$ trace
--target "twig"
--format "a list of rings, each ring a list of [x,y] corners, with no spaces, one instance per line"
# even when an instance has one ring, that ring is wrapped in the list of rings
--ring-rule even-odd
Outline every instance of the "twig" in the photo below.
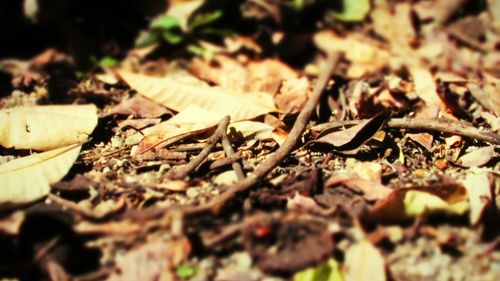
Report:
[[[213,135],[209,138],[201,152],[192,160],[187,164],[181,167],[175,167],[170,170],[166,175],[169,179],[183,179],[187,177],[191,171],[192,171],[202,163],[202,162],[214,148],[221,138],[226,131],[230,120],[229,116],[226,116],[220,121],[216,130]]]
[[[227,203],[237,194],[247,190],[254,186],[264,177],[283,161],[295,147],[306,127],[313,112],[316,107],[329,80],[332,72],[338,61],[340,54],[335,52],[329,54],[323,70],[314,87],[313,93],[298,116],[296,121],[284,143],[260,165],[256,169],[249,177],[230,186],[227,191],[223,193],[209,204],[187,210],[185,210],[192,214],[209,211],[217,215]]]
[[[235,153],[230,141],[227,135],[227,131],[224,131],[222,136],[222,144],[226,157],[232,157]],[[239,181],[243,180],[245,178],[245,174],[239,160],[236,160],[231,164],[233,169],[235,172]]]
[[[493,144],[500,145],[500,135],[496,134],[492,132],[484,131],[478,129],[469,124],[461,122],[445,119],[417,119],[395,118],[391,118],[386,124],[387,127],[397,129],[405,129],[421,131],[429,131],[453,134],[477,140],[489,142]],[[337,127],[356,125],[366,120],[348,120],[346,121],[339,121],[321,124],[312,128],[313,131],[321,131]]]

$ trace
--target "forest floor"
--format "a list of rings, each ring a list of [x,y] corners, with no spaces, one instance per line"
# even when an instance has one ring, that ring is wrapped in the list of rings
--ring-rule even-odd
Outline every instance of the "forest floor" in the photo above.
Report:
[[[12,58],[0,60],[0,279],[5,280],[280,280],[312,281],[369,280],[500,280],[500,166],[499,162],[500,134],[500,3],[496,1],[397,1],[344,1],[344,12],[325,7],[323,1],[240,1],[238,25],[228,24],[229,9],[199,1],[173,1],[166,12],[155,19],[137,41],[138,47],[120,49],[117,56],[104,56],[89,70],[78,70],[79,53],[50,48],[27,60]]]

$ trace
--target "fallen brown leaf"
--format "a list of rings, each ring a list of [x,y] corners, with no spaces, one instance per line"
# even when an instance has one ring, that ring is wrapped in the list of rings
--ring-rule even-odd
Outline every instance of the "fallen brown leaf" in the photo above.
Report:
[[[372,118],[350,128],[340,131],[331,132],[327,130],[321,133],[312,143],[321,143],[330,145],[336,150],[352,150],[357,148],[373,137],[383,126],[390,116],[392,114],[388,111],[386,111],[378,114]]]
[[[487,164],[492,158],[495,154],[495,151],[494,146],[488,146],[486,147],[482,147],[478,149],[473,150],[473,151],[462,156],[457,160],[457,164],[464,167],[478,167]]]

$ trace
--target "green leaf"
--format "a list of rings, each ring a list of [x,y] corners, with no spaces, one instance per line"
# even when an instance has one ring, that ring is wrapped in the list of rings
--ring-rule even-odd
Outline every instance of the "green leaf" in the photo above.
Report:
[[[178,20],[174,17],[170,15],[163,15],[151,21],[150,28],[153,29],[168,30],[176,28],[180,28],[180,24]]]
[[[105,56],[99,61],[99,65],[102,67],[112,67],[117,65],[118,64],[118,60],[110,56]]]
[[[203,26],[210,24],[222,17],[223,13],[220,9],[209,13],[199,14],[194,17],[190,25],[190,29],[192,30],[197,28]]]
[[[205,60],[210,61],[213,59],[214,55],[214,54],[211,50],[204,48],[201,46],[193,44],[189,44],[191,45],[187,46],[187,51],[191,52],[193,54],[198,56],[202,56]]]
[[[174,45],[177,44],[178,44],[183,41],[183,36],[174,32],[170,31],[167,30],[162,33],[162,37],[169,43]]]
[[[137,39],[135,45],[138,47],[146,47],[155,44],[159,43],[161,40],[161,36],[157,33],[159,32],[144,32],[146,33],[141,33]]]
[[[197,270],[196,266],[191,264],[184,264],[177,267],[176,272],[177,276],[180,278],[186,279],[191,277],[196,274]]]
[[[205,53],[205,49],[203,47],[196,45],[192,44],[188,46],[187,45],[187,50],[193,54],[198,55],[203,55]]]
[[[336,19],[347,22],[357,22],[361,21],[365,19],[369,12],[371,7],[370,0],[342,0],[343,7],[343,11],[339,12],[335,11],[332,11],[332,14]]]
[[[293,277],[293,281],[344,281],[343,275],[341,271],[340,267],[336,260],[331,257],[328,261],[318,266],[313,268],[309,268],[305,270],[295,274]]]

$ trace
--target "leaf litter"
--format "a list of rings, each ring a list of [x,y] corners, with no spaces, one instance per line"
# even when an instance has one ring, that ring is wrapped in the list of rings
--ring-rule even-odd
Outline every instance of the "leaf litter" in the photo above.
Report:
[[[0,245],[7,255],[0,254],[0,275],[20,279],[133,280],[367,280],[495,280],[499,278],[498,205],[500,201],[498,174],[498,71],[498,33],[494,31],[494,0],[482,6],[464,1],[418,1],[394,3],[344,0],[342,7],[321,6],[321,1],[270,2],[246,1],[238,8],[199,1],[169,1],[170,7],[150,22],[149,38],[160,40],[147,49],[132,49],[116,68],[95,69],[78,78],[43,71],[55,61],[72,66],[71,61],[47,51],[42,59],[7,64],[7,83],[13,90],[0,98],[0,170],[1,194]],[[60,250],[75,254],[94,249],[100,254],[86,265],[76,265],[58,254]],[[251,21],[261,31],[249,34],[233,25],[234,34],[223,33],[231,10],[233,19]],[[301,31],[289,23],[306,23],[316,16],[316,24]],[[321,63],[330,60],[332,75]],[[182,177],[171,176],[182,169]]]

